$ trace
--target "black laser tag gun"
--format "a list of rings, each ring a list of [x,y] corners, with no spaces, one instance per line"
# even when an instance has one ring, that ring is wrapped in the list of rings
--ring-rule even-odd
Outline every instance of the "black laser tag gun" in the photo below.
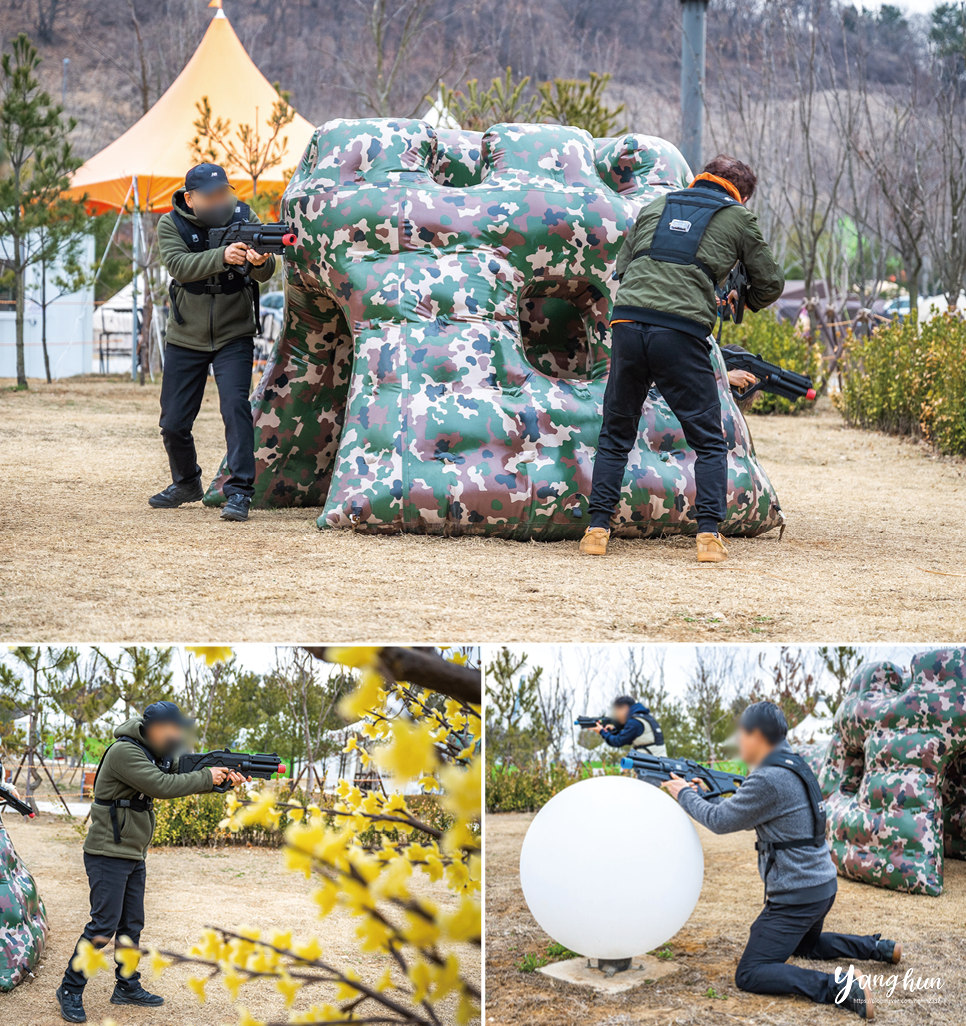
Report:
[[[804,399],[815,400],[816,394],[811,378],[784,369],[778,365],[767,362],[761,356],[724,347],[722,352],[728,371],[739,369],[749,372],[759,379],[756,384],[742,392],[733,387],[732,392],[736,399],[744,401],[759,391],[765,391],[792,400]]]
[[[239,243],[245,244],[257,252],[263,254],[284,255],[286,248],[295,247],[296,236],[285,222],[258,224],[237,222],[224,227],[208,229],[207,249],[216,249]],[[248,276],[252,269],[251,263],[247,261],[239,269],[240,274]]]
[[[184,773],[204,768],[212,768],[222,766],[236,771],[245,777],[251,777],[267,780],[272,779],[276,773],[285,774],[286,766],[280,762],[280,757],[276,754],[234,752],[226,749],[203,753],[182,755],[172,767],[171,772]],[[214,792],[225,793],[232,785],[227,781],[213,788]]]
[[[715,290],[719,316],[722,321],[732,321],[736,324],[742,323],[747,298],[748,284],[747,272],[742,262],[738,260],[732,269],[724,283]]]
[[[0,784],[0,804],[5,804],[9,807],[23,816],[29,818],[34,818],[35,814],[31,807],[24,802],[20,800],[10,791],[4,786]]]
[[[689,782],[696,778],[704,785],[699,793],[706,798],[717,797],[735,793],[746,778],[739,775],[711,769],[691,760],[655,756],[642,753],[631,753],[621,759],[620,765],[622,769],[631,769],[642,779],[652,783],[657,783],[670,780],[672,774],[682,778]]]
[[[575,725],[583,729],[590,729],[595,727],[599,724],[604,727],[618,728],[622,725],[616,720],[608,716],[594,717],[584,716],[578,717],[575,721]]]

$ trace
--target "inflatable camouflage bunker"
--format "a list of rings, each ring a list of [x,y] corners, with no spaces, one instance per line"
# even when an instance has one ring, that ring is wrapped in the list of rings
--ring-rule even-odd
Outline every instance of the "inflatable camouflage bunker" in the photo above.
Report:
[[[952,648],[924,652],[915,657],[907,674],[890,662],[865,665],[858,671],[835,717],[834,730],[819,768],[819,778],[827,801],[829,837],[832,857],[841,875],[891,889],[934,896],[943,892],[944,857],[966,858],[966,649]]]
[[[15,851],[11,838],[0,821],[0,992],[11,991],[37,964],[44,950],[48,932],[46,912],[33,878]]]
[[[550,540],[579,537],[584,530],[609,357],[609,319],[617,288],[612,272],[624,237],[644,203],[688,183],[691,172],[677,149],[662,140],[640,134],[595,141],[583,130],[552,125],[497,124],[484,133],[439,132],[421,120],[334,120],[317,129],[282,199],[282,215],[299,237],[287,264],[285,325],[252,400],[257,456],[256,506],[322,506],[318,525],[374,532],[467,533]],[[665,402],[658,395],[647,401],[614,524],[615,535],[629,537],[693,532],[694,458]],[[721,354],[715,351],[724,427],[730,451],[727,535],[758,535],[782,520],[775,492],[758,462],[744,418],[731,398]],[[205,495],[209,505],[221,503],[224,467]]]

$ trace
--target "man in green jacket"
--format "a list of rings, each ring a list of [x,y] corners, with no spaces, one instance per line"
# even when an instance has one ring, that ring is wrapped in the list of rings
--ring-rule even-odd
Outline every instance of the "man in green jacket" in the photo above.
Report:
[[[228,780],[234,785],[245,781],[241,775],[222,766],[182,774],[166,772],[162,767],[183,746],[188,728],[193,724],[172,702],[160,702],[147,706],[142,717],[129,720],[113,731],[117,741],[106,750],[95,777],[91,824],[84,846],[84,862],[90,885],[90,919],[81,937],[102,948],[114,935],[127,937],[138,945],[144,922],[145,859],[155,828],[154,800],[206,793]],[[77,1024],[87,1021],[82,999],[87,977],[73,966],[73,955],[56,994],[63,1020]],[[163,998],[144,990],[137,972],[125,979],[118,964],[111,1004],[152,1007],[163,1004]]]
[[[728,554],[718,531],[727,514],[728,452],[722,429],[720,402],[709,342],[717,317],[716,285],[726,277],[738,260],[745,265],[749,282],[747,306],[755,312],[778,299],[784,287],[784,274],[764,240],[754,215],[745,206],[756,186],[756,176],[746,164],[722,154],[710,162],[688,189],[661,197],[642,210],[619,255],[616,270],[621,282],[613,315],[611,367],[603,402],[603,422],[594,469],[589,507],[590,524],[579,546],[586,555],[605,555],[609,538],[611,520],[619,501],[628,455],[636,442],[643,403],[653,381],[681,423],[685,438],[695,453],[697,557],[700,562],[722,562]]]
[[[260,254],[242,243],[207,249],[207,230],[240,221],[259,223],[247,204],[236,202],[223,167],[202,163],[186,173],[185,187],[174,192],[171,211],[160,218],[157,230],[161,260],[172,278],[170,315],[166,331],[160,426],[172,475],[172,484],[148,500],[153,508],[175,508],[204,497],[192,428],[202,403],[210,365],[213,370],[219,393],[221,415],[225,426],[229,475],[223,491],[228,499],[222,513],[222,520],[247,521],[255,481],[254,431],[249,398],[254,352],[254,336],[259,330],[258,282],[268,282],[275,270],[275,256]],[[247,275],[239,270],[248,263],[252,267]]]

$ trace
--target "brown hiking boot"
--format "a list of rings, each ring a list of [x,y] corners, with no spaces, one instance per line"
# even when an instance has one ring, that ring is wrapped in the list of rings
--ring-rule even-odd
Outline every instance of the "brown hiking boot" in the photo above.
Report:
[[[582,554],[598,556],[605,555],[610,535],[609,529],[589,527],[580,541],[579,550]]]
[[[708,532],[702,532],[697,535],[697,562],[707,562],[716,563],[725,561],[728,557],[728,551],[721,536]]]

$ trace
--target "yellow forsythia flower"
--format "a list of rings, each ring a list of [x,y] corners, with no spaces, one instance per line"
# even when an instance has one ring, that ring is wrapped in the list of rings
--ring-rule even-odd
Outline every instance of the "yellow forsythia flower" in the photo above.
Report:
[[[238,1026],[266,1026],[265,1022],[261,1020],[256,1020],[249,1012],[247,1008],[241,1006],[238,1008],[239,1016]]]
[[[79,942],[76,953],[71,962],[71,966],[74,970],[82,973],[90,980],[97,972],[108,969],[110,965],[108,958],[86,938]]]
[[[282,973],[275,984],[277,990],[284,996],[286,1007],[291,1007],[299,990],[303,985],[300,981],[294,980],[286,973]]]
[[[246,977],[236,971],[235,966],[230,966],[222,975],[221,979],[223,984],[228,991],[233,1002],[237,1002],[239,990],[242,984],[246,982]]]
[[[189,977],[186,981],[188,986],[196,995],[200,1004],[204,1004],[206,999],[205,988],[207,982],[207,978],[193,977]]]
[[[445,766],[441,768],[438,775],[444,790],[440,803],[445,810],[465,819],[475,819],[480,815],[482,800],[482,759],[476,758],[467,766]]]
[[[387,747],[381,748],[373,755],[378,765],[391,772],[399,779],[408,779],[422,776],[433,771],[440,760],[432,738],[433,730],[430,725],[422,723],[411,724],[395,720],[392,726],[392,742]]]
[[[149,965],[152,978],[156,979],[160,977],[166,968],[170,966],[172,962],[160,954],[157,950],[152,948],[149,953]]]
[[[361,668],[374,666],[381,648],[374,646],[350,646],[348,647],[328,647],[325,653],[327,660],[356,668]]]
[[[121,975],[126,978],[132,977],[136,971],[141,957],[138,949],[132,946],[130,938],[122,937],[118,939],[120,943],[116,944],[114,953],[115,961],[121,965]]]
[[[204,659],[206,663],[209,667],[221,662],[227,662],[232,658],[233,652],[231,646],[186,646],[186,650],[200,659]]]

